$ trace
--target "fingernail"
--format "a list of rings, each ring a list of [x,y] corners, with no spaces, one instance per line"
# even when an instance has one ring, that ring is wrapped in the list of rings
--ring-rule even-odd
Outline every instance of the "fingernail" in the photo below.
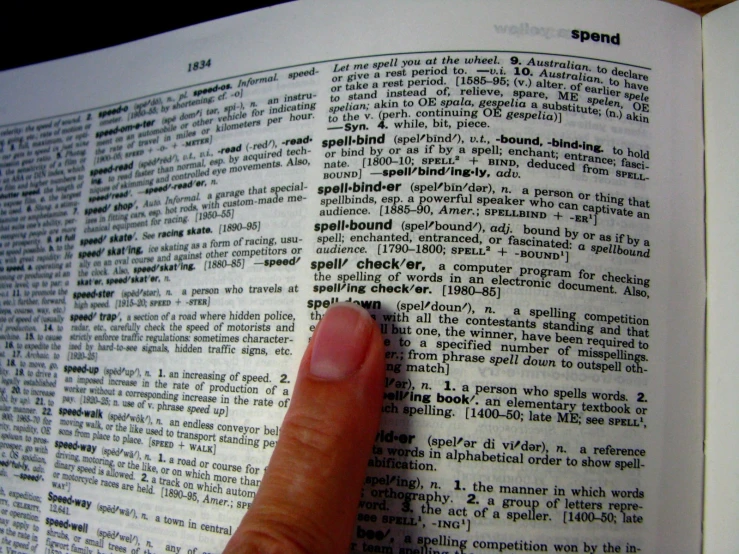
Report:
[[[311,359],[310,373],[316,377],[327,380],[342,380],[351,375],[359,369],[366,354],[374,323],[370,315],[362,308],[353,303],[347,302],[333,305],[327,310],[319,325],[313,338],[313,347]]]

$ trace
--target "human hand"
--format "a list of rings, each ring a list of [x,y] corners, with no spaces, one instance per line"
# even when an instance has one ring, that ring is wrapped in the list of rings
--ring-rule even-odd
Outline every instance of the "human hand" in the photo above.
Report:
[[[384,384],[384,346],[378,326],[365,310],[352,303],[340,303],[330,307],[320,322],[302,359],[290,406],[284,419],[279,438],[263,480],[253,503],[224,550],[224,554],[256,553],[261,554],[328,554],[348,552],[367,463],[379,424]]]

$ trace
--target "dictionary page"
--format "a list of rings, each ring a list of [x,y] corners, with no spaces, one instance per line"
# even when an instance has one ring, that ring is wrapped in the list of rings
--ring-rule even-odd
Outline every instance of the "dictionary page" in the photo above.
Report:
[[[280,432],[300,354],[330,303],[351,300],[368,308],[385,333],[387,360],[383,423],[370,459],[352,552],[696,552],[701,538],[704,280],[700,19],[663,3],[431,2],[296,3],[219,21],[82,56],[0,74],[0,206],[2,310],[2,545],[17,551],[219,552],[251,503]]]
[[[704,553],[728,552],[735,549],[739,538],[733,515],[739,507],[739,474],[737,470],[739,410],[735,401],[739,383],[735,369],[736,351],[736,309],[739,304],[739,295],[735,275],[738,268],[735,253],[736,238],[739,232],[734,214],[739,202],[736,176],[739,169],[736,158],[739,133],[739,101],[739,76],[736,63],[739,51],[735,30],[739,24],[739,4],[735,3],[705,16],[703,22],[706,166],[707,274],[708,278],[705,475],[704,514]]]

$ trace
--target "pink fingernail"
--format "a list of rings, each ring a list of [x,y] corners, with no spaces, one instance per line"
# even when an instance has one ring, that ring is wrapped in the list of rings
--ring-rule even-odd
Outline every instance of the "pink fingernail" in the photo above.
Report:
[[[311,359],[310,372],[313,376],[327,380],[341,380],[351,375],[359,369],[364,359],[372,332],[373,319],[364,309],[353,303],[341,303],[332,305],[325,314],[313,338],[313,349]]]

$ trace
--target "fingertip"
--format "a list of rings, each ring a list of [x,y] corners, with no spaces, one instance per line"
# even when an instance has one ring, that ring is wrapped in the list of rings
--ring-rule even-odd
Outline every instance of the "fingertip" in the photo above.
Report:
[[[311,354],[309,371],[312,376],[321,379],[336,381],[347,378],[361,368],[373,343],[373,337],[376,324],[368,312],[363,308],[351,302],[332,304],[327,310],[313,336],[313,346]]]

